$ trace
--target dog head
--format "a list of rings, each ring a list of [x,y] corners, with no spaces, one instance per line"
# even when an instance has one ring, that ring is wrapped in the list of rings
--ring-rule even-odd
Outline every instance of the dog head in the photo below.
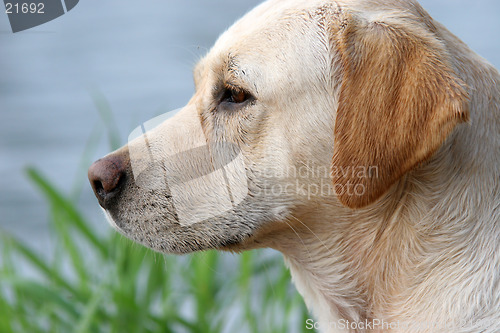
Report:
[[[456,125],[468,119],[467,98],[463,82],[454,74],[446,47],[439,39],[431,20],[416,3],[395,1],[392,6],[380,5],[376,12],[364,10],[364,0],[346,4],[328,1],[286,1],[272,0],[257,7],[225,32],[194,70],[196,92],[188,104],[173,117],[150,129],[143,125],[138,136],[127,145],[96,162],[89,170],[89,178],[98,199],[112,224],[126,236],[158,251],[178,253],[209,249],[243,249],[266,245],[263,241],[268,234],[279,229],[283,220],[298,210],[311,210],[326,203],[339,211],[362,208],[376,203],[403,176],[435,153]]]

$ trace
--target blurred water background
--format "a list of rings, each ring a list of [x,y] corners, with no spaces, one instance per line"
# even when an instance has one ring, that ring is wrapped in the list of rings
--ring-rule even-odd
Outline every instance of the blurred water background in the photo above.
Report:
[[[92,132],[105,132],[92,95],[101,93],[108,100],[121,136],[121,142],[125,143],[129,132],[139,124],[157,115],[183,106],[189,99],[193,91],[191,68],[227,27],[260,1],[203,0],[126,2],[117,0],[99,1],[82,0],[72,11],[53,21],[28,31],[12,34],[6,14],[0,12],[0,228],[18,236],[42,252],[51,247],[47,224],[48,206],[28,181],[22,169],[33,164],[61,189],[69,193],[76,184],[84,187],[79,204],[86,216],[102,230],[109,228],[86,181],[86,172],[81,166],[82,155]],[[500,69],[500,2],[496,0],[421,0],[421,4],[438,20],[466,42],[476,52]],[[103,136],[94,159],[107,153],[109,145]]]

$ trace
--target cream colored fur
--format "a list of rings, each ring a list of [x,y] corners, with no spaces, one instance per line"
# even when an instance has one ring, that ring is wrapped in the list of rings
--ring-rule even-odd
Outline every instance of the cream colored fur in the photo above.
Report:
[[[291,271],[294,282],[325,333],[343,331],[334,326],[342,321],[363,322],[409,323],[409,328],[392,326],[394,332],[499,332],[500,327],[500,77],[497,70],[429,16],[416,1],[383,0],[271,0],[257,7],[224,33],[195,69],[196,92],[185,110],[148,135],[152,143],[162,147],[172,141],[181,146],[191,140],[227,140],[240,146],[249,176],[249,197],[238,208],[224,215],[188,226],[179,225],[176,217],[168,213],[169,202],[161,191],[148,191],[128,182],[116,206],[106,212],[119,230],[129,237],[159,251],[182,253],[213,248],[235,251],[267,247],[281,251]],[[269,185],[310,190],[324,180],[332,184],[359,180],[368,193],[353,196],[325,195],[299,190],[274,195],[259,193]],[[289,171],[306,167],[310,170],[369,165],[381,166],[379,177],[313,174],[300,178]],[[251,103],[226,109],[216,106],[227,82],[250,93],[256,99]],[[197,202],[203,199],[194,187],[187,191],[185,200]],[[270,170],[278,176],[265,183],[261,176]],[[113,154],[127,156],[136,142]],[[378,326],[371,331],[382,332],[388,328]],[[159,154],[167,160],[168,156],[161,148]]]

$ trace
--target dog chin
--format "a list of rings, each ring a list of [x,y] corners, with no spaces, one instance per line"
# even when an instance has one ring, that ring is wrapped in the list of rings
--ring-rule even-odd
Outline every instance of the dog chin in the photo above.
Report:
[[[104,213],[106,218],[108,222],[115,230],[120,231],[121,231],[120,229],[109,212],[106,209],[102,208],[101,208]]]
[[[120,220],[113,217],[113,216],[107,209],[101,208],[108,222],[114,229],[127,238],[139,243],[157,252],[168,254],[176,254],[180,255],[209,250],[219,250],[229,252],[238,253],[248,249],[245,243],[253,235],[248,235],[242,239],[238,237],[229,238],[213,239],[209,242],[204,244],[198,240],[194,239],[178,239],[167,242],[159,240],[154,240],[150,238],[137,237],[133,234],[130,234],[127,230],[120,227]]]

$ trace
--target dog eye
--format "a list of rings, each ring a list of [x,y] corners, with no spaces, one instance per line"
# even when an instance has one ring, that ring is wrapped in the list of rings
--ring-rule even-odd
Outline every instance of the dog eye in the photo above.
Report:
[[[250,95],[243,90],[234,88],[227,88],[224,93],[224,94],[222,98],[222,102],[232,103],[235,104],[239,104],[243,103],[249,99]]]

